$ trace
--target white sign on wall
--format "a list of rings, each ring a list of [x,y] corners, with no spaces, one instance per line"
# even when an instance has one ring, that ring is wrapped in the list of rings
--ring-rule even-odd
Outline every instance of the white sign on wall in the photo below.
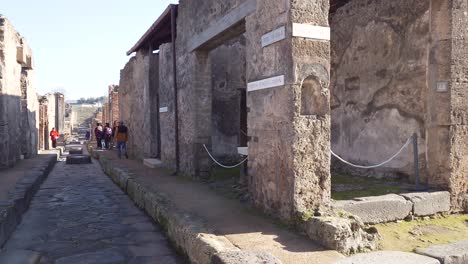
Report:
[[[436,85],[436,92],[442,93],[443,92],[448,92],[448,82],[446,81],[438,81]]]
[[[258,90],[282,86],[285,84],[284,75],[279,75],[281,76],[277,76],[257,81],[248,83],[247,86],[247,91],[250,92]]]
[[[325,27],[312,25],[305,24],[293,23],[292,29],[292,33],[293,37],[300,37],[318,40],[330,40],[330,29],[329,27]]]
[[[286,38],[286,31],[285,26],[283,26],[270,32],[262,36],[262,40],[261,38],[262,43],[262,47],[265,47],[274,43],[282,40]]]
[[[159,110],[160,113],[163,113],[168,112],[168,107],[161,107]]]

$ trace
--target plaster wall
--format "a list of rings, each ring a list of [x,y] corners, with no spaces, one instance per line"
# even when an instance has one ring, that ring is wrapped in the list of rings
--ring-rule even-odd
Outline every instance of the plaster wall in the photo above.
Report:
[[[375,165],[387,159],[397,152],[413,133],[417,133],[419,138],[419,153],[422,177],[425,182],[426,127],[425,120],[427,109],[427,86],[429,31],[429,0],[366,1],[362,0],[354,0],[337,10],[331,17],[331,67],[332,148],[334,152],[351,162],[364,165]],[[358,170],[357,173],[380,177],[404,175],[413,177],[413,152],[411,144],[392,162],[379,169],[367,171]],[[334,160],[333,166],[349,171],[350,167]]]

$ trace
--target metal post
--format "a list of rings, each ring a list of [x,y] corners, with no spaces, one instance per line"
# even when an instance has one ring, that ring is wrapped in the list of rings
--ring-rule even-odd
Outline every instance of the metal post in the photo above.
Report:
[[[425,189],[424,187],[420,185],[419,163],[418,144],[418,137],[417,133],[414,133],[412,137],[413,139],[413,146],[414,166],[415,182],[415,186],[414,190],[417,191],[421,191]]]

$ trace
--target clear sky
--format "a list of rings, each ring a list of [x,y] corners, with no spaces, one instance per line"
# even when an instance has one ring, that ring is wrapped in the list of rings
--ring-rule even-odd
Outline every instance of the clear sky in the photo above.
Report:
[[[32,48],[34,57],[38,92],[42,94],[60,88],[65,90],[67,99],[78,99],[82,97],[94,97],[106,95],[108,84],[118,84],[120,71],[129,59],[126,53],[138,40],[170,3],[177,3],[179,0],[82,0],[78,1],[56,0],[0,0],[0,13],[7,17]]]

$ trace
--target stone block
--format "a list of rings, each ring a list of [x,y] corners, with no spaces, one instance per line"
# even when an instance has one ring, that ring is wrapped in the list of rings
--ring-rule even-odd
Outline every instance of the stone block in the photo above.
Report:
[[[365,223],[371,223],[371,224],[388,222],[403,219],[410,214],[413,204],[401,196],[394,194],[390,194],[381,196],[356,198],[352,200],[340,201],[333,202],[333,208],[337,210],[344,210],[360,218]]]
[[[412,193],[402,194],[403,198],[404,197],[413,203],[413,214],[417,216],[424,216],[431,215],[442,212],[446,212],[450,211],[450,193],[445,191],[440,192],[434,192]]]
[[[390,264],[442,264],[436,259],[412,253],[401,252],[395,251],[378,251],[380,252],[375,252],[363,254],[358,254],[348,258],[337,261],[335,264]]]
[[[83,154],[83,152],[82,148],[72,148],[74,149],[70,149],[69,152],[70,155]]]
[[[0,263],[17,264],[38,264],[41,262],[39,262],[41,258],[41,254],[38,252],[27,250],[5,250],[7,251],[3,251],[0,255]]]
[[[68,155],[66,159],[66,164],[87,164],[91,163],[91,157],[88,155]]]
[[[416,253],[435,258],[439,260],[443,264],[464,264],[468,263],[468,240],[465,240],[454,243],[442,245],[432,246],[428,248],[421,249],[421,248],[416,249]]]
[[[376,229],[364,230],[362,223],[358,220],[353,218],[329,217],[313,217],[307,221],[305,225],[305,230],[308,237],[325,247],[331,249],[336,250],[341,253],[346,254],[376,250],[379,246],[380,236]]]
[[[282,262],[277,258],[271,254],[267,252],[257,251],[229,251],[223,252],[217,254],[212,257],[211,264],[256,264],[260,263],[265,264],[281,264]]]
[[[152,168],[158,168],[163,166],[163,164],[161,160],[157,159],[144,159],[143,162],[145,166]]]

